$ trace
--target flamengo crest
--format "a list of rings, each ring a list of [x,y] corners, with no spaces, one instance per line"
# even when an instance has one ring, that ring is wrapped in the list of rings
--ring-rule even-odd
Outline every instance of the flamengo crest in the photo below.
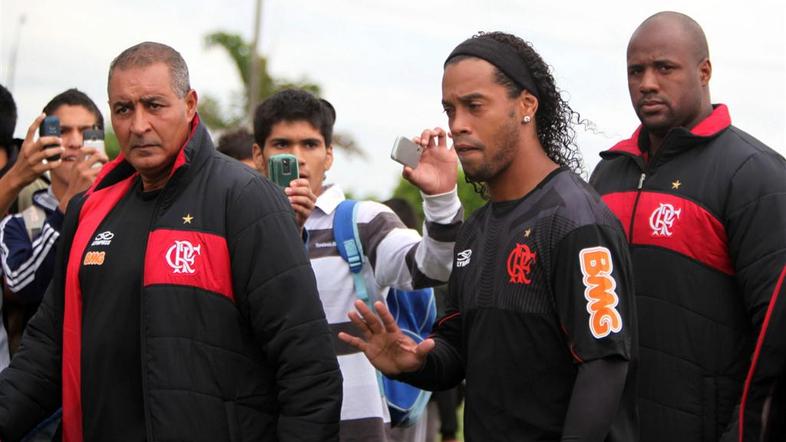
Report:
[[[516,246],[510,253],[507,260],[507,270],[510,283],[531,285],[530,274],[532,270],[532,266],[536,259],[536,253],[532,252],[528,245],[517,243]]]
[[[676,219],[679,219],[682,209],[675,209],[673,205],[666,203],[660,203],[659,207],[654,210],[650,216],[649,220],[650,226],[653,229],[652,236],[656,236],[671,237],[673,225]]]
[[[195,273],[194,265],[196,257],[201,254],[201,245],[194,246],[188,241],[176,241],[167,251],[165,256],[167,262],[173,269],[175,273],[186,273],[191,274]]]

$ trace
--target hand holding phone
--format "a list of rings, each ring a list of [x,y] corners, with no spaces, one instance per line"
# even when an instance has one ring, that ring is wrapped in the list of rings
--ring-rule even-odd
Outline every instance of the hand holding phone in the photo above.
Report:
[[[456,185],[458,166],[458,158],[454,149],[447,146],[448,133],[441,128],[425,129],[419,137],[415,137],[412,143],[418,146],[419,159],[415,168],[407,164],[402,173],[403,177],[421,190],[425,195],[434,195],[446,193],[454,189]]]
[[[61,134],[61,130],[59,118],[56,116],[50,115],[45,118],[41,124],[39,128],[39,137],[50,136],[54,136],[59,137]],[[60,159],[60,154],[56,154],[52,156],[47,158],[47,161],[56,161]],[[59,146],[56,144],[50,144],[45,146],[44,144],[43,149]]]
[[[409,139],[405,137],[400,136],[395,140],[391,154],[391,159],[395,160],[403,165],[408,166],[414,169],[418,166],[423,149],[421,146],[413,142]]]
[[[268,175],[269,179],[283,189],[289,186],[290,181],[299,177],[298,159],[294,155],[288,154],[278,154],[270,157],[268,161]]]
[[[92,129],[83,131],[83,147],[90,147],[95,149],[98,154],[106,155],[105,145],[104,140],[104,131],[97,129]],[[98,162],[92,165],[93,168],[101,168],[103,164],[102,162]]]

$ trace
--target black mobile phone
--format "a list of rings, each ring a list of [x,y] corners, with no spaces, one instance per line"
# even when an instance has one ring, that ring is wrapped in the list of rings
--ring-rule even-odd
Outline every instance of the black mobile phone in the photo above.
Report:
[[[48,136],[61,136],[61,130],[59,118],[56,116],[47,116],[42,122],[39,128],[39,137]],[[47,158],[47,161],[56,161],[60,159],[60,154],[56,154],[52,156]],[[58,144],[51,144],[43,146],[44,149],[58,146]]]
[[[270,157],[268,161],[268,174],[271,181],[278,185],[281,189],[288,187],[291,181],[299,177],[298,159],[294,155],[288,154],[278,154]]]

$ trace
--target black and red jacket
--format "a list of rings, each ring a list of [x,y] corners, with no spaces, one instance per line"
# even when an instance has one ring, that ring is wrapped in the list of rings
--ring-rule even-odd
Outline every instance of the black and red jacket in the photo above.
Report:
[[[140,288],[142,377],[146,438],[149,442],[170,440],[209,441],[337,440],[342,391],[341,378],[310,263],[307,259],[288,202],[274,185],[243,165],[216,152],[205,127],[195,117],[190,138],[178,156],[171,177],[156,202],[146,246],[143,283]],[[78,276],[89,241],[96,236],[102,220],[130,188],[137,172],[122,157],[106,166],[92,188],[68,207],[53,281],[40,308],[27,327],[20,351],[0,378],[0,439],[17,440],[62,404],[64,441],[82,441],[84,423],[92,417],[82,413],[82,395],[100,395],[81,374],[82,295]],[[172,264],[172,248],[186,242],[200,250],[187,271]]]
[[[786,260],[786,163],[780,155],[731,124],[727,106],[716,105],[711,115],[690,130],[682,128],[671,129],[654,155],[648,155],[646,130],[640,127],[632,136],[605,152],[590,181],[624,226],[631,249],[635,278],[640,334],[639,406],[642,441],[759,441],[764,402],[784,367],[786,336],[781,290]]]

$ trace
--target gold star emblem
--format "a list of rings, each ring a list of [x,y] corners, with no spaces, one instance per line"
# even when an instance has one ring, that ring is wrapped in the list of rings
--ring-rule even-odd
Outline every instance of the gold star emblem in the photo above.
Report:
[[[189,214],[185,215],[187,216],[182,217],[184,225],[185,224],[191,224],[191,222],[193,219],[193,217]]]
[[[672,189],[675,190],[679,189],[682,183],[681,184],[680,180],[675,180],[677,181],[672,182]]]
[[[526,237],[530,237],[531,231],[533,229],[529,228],[524,231],[524,236]]]

